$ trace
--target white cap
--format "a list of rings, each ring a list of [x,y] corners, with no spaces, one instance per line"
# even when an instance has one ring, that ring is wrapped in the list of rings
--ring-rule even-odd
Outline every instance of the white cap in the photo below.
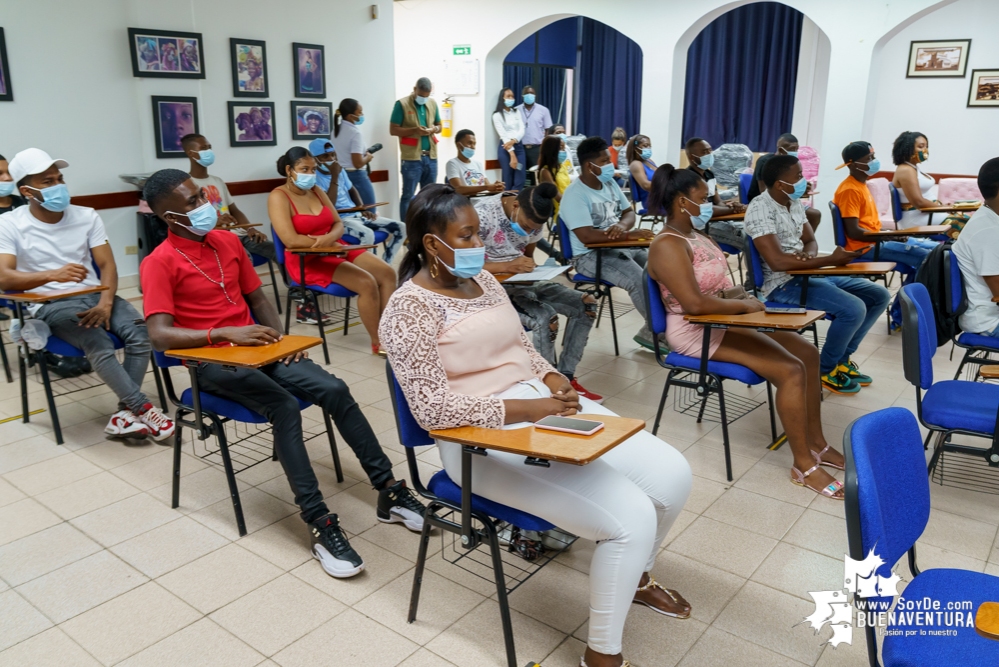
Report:
[[[61,159],[54,159],[46,152],[37,148],[28,148],[17,153],[9,163],[8,170],[14,182],[18,184],[25,176],[42,173],[54,165],[60,169],[68,167],[69,163]]]

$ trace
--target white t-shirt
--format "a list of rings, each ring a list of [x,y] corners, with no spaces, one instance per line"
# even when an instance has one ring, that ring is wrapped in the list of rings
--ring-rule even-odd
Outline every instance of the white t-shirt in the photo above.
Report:
[[[619,222],[623,212],[633,207],[615,181],[602,184],[602,189],[594,190],[581,180],[576,180],[568,186],[563,194],[558,215],[569,230],[570,242],[574,257],[579,257],[592,251],[579,241],[573,230],[582,227],[592,226],[596,229],[601,230]]]
[[[32,215],[29,206],[22,206],[0,216],[0,254],[13,255],[16,259],[16,270],[26,272],[39,272],[57,269],[74,262],[87,268],[87,277],[80,283],[50,282],[28,291],[34,292],[63,289],[82,286],[97,286],[101,284],[93,267],[90,249],[108,243],[108,237],[101,219],[94,209],[70,205],[59,222],[51,224],[39,220]],[[35,304],[27,308],[32,314],[40,306]]]
[[[452,178],[458,178],[465,186],[482,186],[487,184],[487,179],[480,163],[473,159],[467,163],[463,162],[456,157],[449,160],[446,164],[446,179],[449,183]]]
[[[973,215],[951,248],[959,263],[968,299],[968,308],[959,319],[959,324],[964,331],[975,333],[988,333],[999,327],[999,304],[992,302],[993,294],[982,276],[999,276],[999,214],[984,205]]]
[[[351,154],[356,153],[362,156],[367,152],[367,147],[360,130],[354,124],[349,121],[344,120],[341,123],[338,135],[330,138],[336,152],[337,158],[341,165],[349,171],[355,170]]]
[[[219,176],[209,175],[205,178],[196,178],[192,176],[191,180],[198,186],[203,189],[208,200],[215,208],[220,216],[225,215],[230,213],[230,207],[232,203],[232,198],[228,190],[226,183]],[[246,229],[229,230],[238,236],[244,236],[248,233]]]

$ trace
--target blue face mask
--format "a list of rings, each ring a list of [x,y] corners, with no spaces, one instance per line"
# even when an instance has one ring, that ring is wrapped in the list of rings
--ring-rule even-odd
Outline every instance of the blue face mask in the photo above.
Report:
[[[534,105],[536,98],[535,94],[530,93],[523,95],[523,103],[529,106]]]
[[[417,95],[416,94],[415,99],[416,104],[421,105],[425,105],[429,98],[423,96]]]
[[[483,269],[485,261],[485,247],[454,249],[434,234],[436,239],[453,251],[455,266],[452,268],[438,258],[435,259],[441,264],[453,275],[460,278],[471,278],[479,274]]]
[[[363,124],[364,120],[365,117],[363,115],[359,117],[358,118],[354,123],[355,126],[359,126]]]
[[[530,234],[529,232],[523,229],[519,223],[515,221],[511,221],[511,227],[518,236],[525,237],[529,236]]]
[[[559,164],[563,163],[564,162],[568,159],[568,155],[566,151],[562,150],[560,150],[558,154],[558,160]]]
[[[295,178],[294,183],[296,187],[307,191],[312,189],[316,183],[316,174],[310,174],[295,172]]]
[[[703,170],[709,170],[713,167],[714,161],[714,152],[699,157],[699,162],[698,166]]]
[[[515,101],[516,100],[507,98],[508,99],[504,99],[504,103],[505,107],[510,108],[514,106]]]
[[[612,181],[614,177],[614,173],[615,169],[613,164],[608,163],[600,167],[597,176],[601,183],[608,183]]]
[[[42,189],[26,186],[42,194],[43,200],[39,202],[43,208],[53,212],[61,212],[68,208],[70,201],[70,196],[66,185],[61,183],[56,185]]]
[[[213,164],[215,160],[215,155],[212,149],[206,149],[208,150],[197,151],[199,157],[195,161],[202,166],[207,167]]]
[[[652,149],[650,148],[644,148],[646,149],[642,149],[640,154],[642,159],[644,160],[648,160],[651,158],[652,154]]]
[[[872,175],[880,171],[881,167],[881,163],[879,159],[875,157],[871,161],[866,164],[866,170],[861,168],[861,171],[866,171],[867,175]],[[858,167],[864,163],[855,163]]]
[[[194,209],[186,214],[182,214],[173,212],[167,212],[174,215],[188,218],[190,224],[185,226],[193,233],[199,236],[204,236],[215,228],[219,214],[211,202],[206,202],[205,204]]]
[[[808,186],[808,181],[803,178],[794,184],[783,181],[780,182],[788,185],[792,185],[794,189],[792,193],[787,193],[791,200],[798,200],[803,196]]]
[[[475,154],[475,150],[471,148],[467,147],[462,147],[461,150],[462,155],[467,159],[471,159]]]
[[[786,151],[785,154],[789,156],[796,157],[798,157],[798,151]]]
[[[695,230],[703,230],[706,226],[707,222],[713,217],[713,204],[710,202],[706,202],[699,205],[699,213],[697,216],[691,215],[685,207],[684,210],[690,216],[691,223]],[[683,198],[693,204],[694,202],[684,197]]]
[[[5,197],[10,196],[14,192],[16,185],[14,181],[0,181],[0,197]]]

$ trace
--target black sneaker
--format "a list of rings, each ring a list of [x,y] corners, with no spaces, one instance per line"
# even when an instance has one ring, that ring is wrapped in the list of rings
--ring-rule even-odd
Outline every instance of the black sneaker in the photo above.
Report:
[[[310,524],[313,556],[318,560],[326,573],[336,578],[349,578],[361,572],[365,568],[362,559],[350,545],[345,535],[339,525],[337,514],[328,514]]]
[[[324,314],[320,313],[312,302],[308,302],[299,306],[297,312],[297,322],[300,324],[309,324],[313,325],[318,324],[321,318],[324,325],[329,324],[331,320]]]
[[[425,507],[407,486],[405,480],[400,480],[393,485],[380,490],[377,505],[377,516],[380,522],[391,523],[401,522],[408,529],[415,532],[422,532],[424,521]]]

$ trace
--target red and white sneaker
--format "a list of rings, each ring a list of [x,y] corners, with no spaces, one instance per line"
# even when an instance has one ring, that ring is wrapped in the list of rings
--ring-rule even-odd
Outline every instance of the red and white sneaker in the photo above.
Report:
[[[150,437],[157,441],[161,441],[166,439],[173,435],[175,431],[175,425],[173,421],[158,408],[154,407],[151,403],[147,403],[144,407],[142,412],[137,416],[138,420],[148,428]]]
[[[150,436],[150,429],[144,424],[139,419],[135,414],[128,410],[122,410],[112,415],[105,429],[105,433],[116,438],[129,438],[142,439]]]
[[[604,401],[604,397],[591,391],[589,391],[582,387],[576,379],[573,379],[570,383],[572,387],[576,390],[579,396],[584,397],[600,405]]]

